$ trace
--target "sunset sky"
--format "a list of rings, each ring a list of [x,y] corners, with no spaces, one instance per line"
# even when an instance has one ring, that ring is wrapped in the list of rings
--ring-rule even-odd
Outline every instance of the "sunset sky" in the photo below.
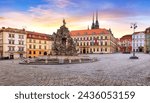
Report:
[[[130,24],[136,22],[138,26],[139,27],[135,30],[138,31],[142,31],[146,28],[150,26],[150,1],[148,0],[0,0],[0,27],[1,27],[24,28],[31,31],[36,31],[38,32],[52,34],[52,33],[57,31],[57,29],[62,25],[62,21],[64,17],[65,18],[67,23],[67,27],[71,30],[76,30],[87,29],[88,25],[91,26],[92,22],[92,16],[94,11],[98,10],[99,14],[99,18],[100,28],[104,28],[109,29],[110,27],[115,37],[120,37],[126,34],[130,34],[134,31],[130,28]]]

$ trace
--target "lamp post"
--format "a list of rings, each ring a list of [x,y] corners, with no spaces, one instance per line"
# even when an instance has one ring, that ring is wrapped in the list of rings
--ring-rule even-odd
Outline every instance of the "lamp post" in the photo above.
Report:
[[[135,36],[134,32],[135,34],[135,29],[138,27],[136,23],[132,23],[130,28],[134,29],[133,30],[132,38],[133,46],[133,56],[130,57],[130,59],[138,59],[137,55],[136,57],[135,54]]]

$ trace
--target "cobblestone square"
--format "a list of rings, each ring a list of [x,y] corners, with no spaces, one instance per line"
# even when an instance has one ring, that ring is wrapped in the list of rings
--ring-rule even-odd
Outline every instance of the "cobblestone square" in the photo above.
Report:
[[[118,54],[92,54],[88,56],[99,58],[97,62],[89,63],[77,64],[55,65],[23,65],[19,64],[19,60],[0,60],[0,85],[5,86],[150,86],[150,55],[148,54],[135,54],[140,58],[137,60],[130,60],[129,57],[133,55],[131,54],[122,54],[116,53]]]

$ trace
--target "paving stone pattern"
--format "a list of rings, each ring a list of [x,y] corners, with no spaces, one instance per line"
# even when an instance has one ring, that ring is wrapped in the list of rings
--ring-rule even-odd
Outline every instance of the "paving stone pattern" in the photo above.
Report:
[[[129,57],[133,54],[95,54],[91,55],[88,55],[92,57],[96,57],[100,60],[99,61],[91,63],[78,64],[58,65],[21,65],[19,64],[19,60],[6,60],[0,61],[0,85],[5,86],[150,86],[150,55],[148,54],[137,54],[137,56],[141,59],[137,60],[130,60]]]

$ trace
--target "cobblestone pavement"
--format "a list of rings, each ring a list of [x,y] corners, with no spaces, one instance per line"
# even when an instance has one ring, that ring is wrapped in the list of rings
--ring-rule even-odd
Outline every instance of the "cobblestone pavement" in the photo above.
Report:
[[[148,86],[146,85],[150,86],[150,55],[148,54],[136,54],[139,58],[139,60],[130,60],[129,58],[132,54],[95,54],[91,55],[88,55],[92,57],[96,57],[100,60],[99,61],[92,63],[79,64],[57,65],[20,65],[18,60],[8,60],[0,61],[0,85],[23,86],[94,86],[137,86]]]

